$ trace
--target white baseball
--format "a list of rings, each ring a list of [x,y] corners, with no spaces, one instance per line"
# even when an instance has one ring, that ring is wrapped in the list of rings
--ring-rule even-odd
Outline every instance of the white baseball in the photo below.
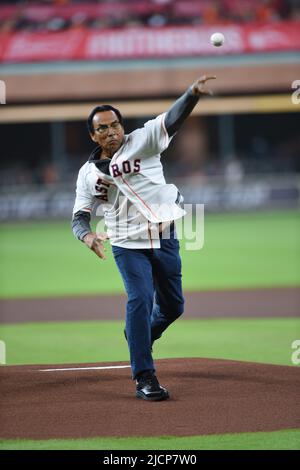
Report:
[[[225,38],[223,34],[219,32],[215,32],[217,33],[212,34],[210,38],[210,43],[216,47],[218,47],[222,46],[225,40]]]

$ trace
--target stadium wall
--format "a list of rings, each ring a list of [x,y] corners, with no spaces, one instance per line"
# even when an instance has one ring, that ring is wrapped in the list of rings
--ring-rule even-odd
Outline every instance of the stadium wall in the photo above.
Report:
[[[291,174],[284,177],[268,175],[264,177],[260,175],[247,177],[240,181],[233,181],[222,178],[216,178],[204,183],[200,180],[177,178],[176,183],[184,196],[186,204],[204,204],[206,212],[230,211],[248,211],[268,209],[283,209],[300,208],[300,176]],[[12,220],[42,220],[71,218],[75,194],[75,186],[71,184],[54,184],[56,185],[41,186],[35,185],[2,187],[0,194],[0,222]]]

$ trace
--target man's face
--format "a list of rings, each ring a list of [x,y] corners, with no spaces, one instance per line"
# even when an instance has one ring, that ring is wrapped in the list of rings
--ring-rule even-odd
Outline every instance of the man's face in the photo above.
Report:
[[[113,110],[109,110],[107,111],[99,112],[94,115],[93,120],[93,124],[94,132],[91,136],[92,140],[96,143],[98,143],[105,152],[112,155],[120,148],[123,142],[124,136],[124,129],[120,123],[117,116]]]

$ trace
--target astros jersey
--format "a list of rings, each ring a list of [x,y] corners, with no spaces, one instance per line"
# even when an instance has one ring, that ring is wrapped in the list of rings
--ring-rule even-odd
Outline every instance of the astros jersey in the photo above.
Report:
[[[171,221],[182,217],[185,213],[178,203],[178,189],[174,184],[166,184],[163,172],[160,155],[169,145],[170,139],[164,124],[165,113],[145,123],[144,127],[136,130],[125,136],[123,144],[111,160],[109,167],[110,176],[102,173],[93,162],[88,162],[80,169],[77,182],[76,197],[73,213],[80,211],[90,212],[96,200],[103,211],[108,234],[112,245],[123,246],[129,248],[160,248],[160,241],[158,236],[158,223]]]

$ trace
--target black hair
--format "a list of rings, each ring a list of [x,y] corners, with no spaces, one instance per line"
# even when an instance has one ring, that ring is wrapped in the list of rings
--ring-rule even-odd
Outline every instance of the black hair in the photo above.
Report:
[[[118,118],[119,121],[122,126],[123,127],[124,127],[123,120],[123,118],[119,110],[110,105],[101,105],[96,107],[91,111],[91,112],[87,120],[87,127],[90,134],[94,134],[95,131],[92,123],[94,115],[99,112],[110,111],[110,110],[114,112]]]

